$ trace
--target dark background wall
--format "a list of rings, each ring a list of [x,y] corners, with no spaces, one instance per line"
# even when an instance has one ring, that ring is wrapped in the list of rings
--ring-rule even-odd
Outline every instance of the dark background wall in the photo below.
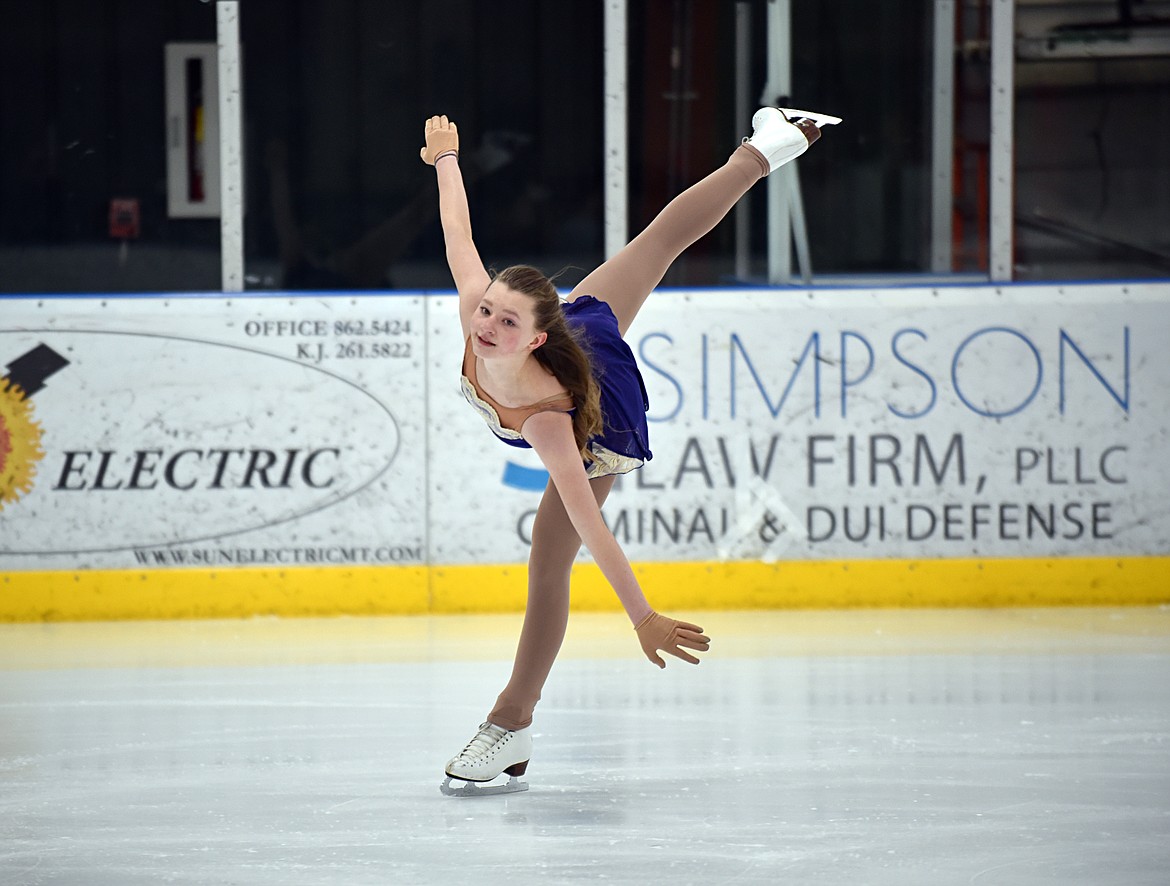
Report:
[[[424,118],[446,112],[460,125],[477,241],[490,262],[534,261],[552,272],[567,265],[585,270],[601,259],[603,220],[603,4],[596,0],[241,0],[244,76],[247,275],[249,288],[447,287],[430,170],[416,160]],[[198,0],[0,0],[0,292],[201,290],[219,286],[218,221],[167,218],[163,48],[168,41],[215,41],[215,3]],[[814,264],[817,272],[914,274],[929,267],[930,0],[834,0],[793,4],[795,105],[836,112],[847,119],[799,162]],[[1166,59],[1091,63],[1062,73],[1052,66],[1017,65],[1017,186],[1021,216],[1052,213],[1073,224],[1073,235],[1023,224],[1018,232],[1020,277],[1164,275],[1158,256],[1170,252],[1170,80]],[[630,0],[630,229],[635,233],[673,195],[723,160],[749,128],[749,117],[733,106],[735,3],[725,0]],[[986,47],[987,0],[960,2],[955,217],[957,271],[985,269]],[[726,283],[733,267],[733,228],[725,224],[687,254],[666,282],[683,286]],[[124,247],[108,235],[109,204],[112,197],[137,197],[142,216],[141,236]],[[1114,3],[1020,3],[1021,28],[1039,11],[1055,22],[1071,6],[1081,15],[1113,16]],[[765,70],[764,1],[752,0],[752,96],[762,91]],[[761,274],[766,251],[763,199],[752,199],[754,271]],[[1154,14],[1167,4],[1148,2],[1139,7]]]

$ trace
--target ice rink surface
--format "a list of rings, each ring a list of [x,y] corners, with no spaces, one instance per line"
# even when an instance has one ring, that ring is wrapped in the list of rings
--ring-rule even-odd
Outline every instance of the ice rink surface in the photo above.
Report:
[[[462,800],[439,795],[443,763],[469,740],[507,677],[519,616],[0,625],[0,883],[105,886],[175,884],[444,884],[605,882],[639,884],[1157,884],[1170,883],[1170,609],[690,613],[713,637],[712,651],[697,669],[672,660],[665,672],[647,664],[622,616],[573,614],[567,643],[537,711],[528,793]]]

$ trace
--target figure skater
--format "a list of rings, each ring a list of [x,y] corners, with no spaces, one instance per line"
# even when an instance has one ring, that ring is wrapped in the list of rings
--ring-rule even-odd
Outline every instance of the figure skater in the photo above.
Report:
[[[644,302],[680,253],[713,228],[757,181],[804,152],[820,135],[819,127],[839,119],[790,109],[762,108],[752,117],[753,132],[722,166],[671,201],[640,235],[581,281],[562,302],[551,280],[532,266],[512,266],[492,276],[485,268],[473,240],[468,205],[460,167],[458,127],[444,115],[427,120],[421,158],[436,170],[446,256],[457,290],[464,343],[461,386],[465,397],[503,443],[534,449],[551,476],[532,525],[526,610],[511,677],[475,737],[447,765],[443,793],[458,794],[526,789],[516,778],[525,773],[531,754],[533,713],[562,642],[568,620],[571,567],[583,542],[623,605],[646,657],[660,668],[666,667],[660,651],[695,665],[710,644],[701,627],[657,613],[645,598],[624,552],[602,519],[601,508],[617,476],[636,469],[651,458],[647,429],[647,394],[632,352],[623,338]],[[484,790],[471,784],[452,790],[451,779],[473,783],[490,781],[504,772],[513,777],[507,785]]]

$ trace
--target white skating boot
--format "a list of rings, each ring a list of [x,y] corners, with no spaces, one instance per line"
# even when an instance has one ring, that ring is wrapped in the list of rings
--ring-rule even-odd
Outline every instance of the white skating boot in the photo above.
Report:
[[[531,726],[513,732],[485,721],[474,737],[462,751],[448,762],[445,770],[447,777],[441,786],[441,793],[450,796],[477,796],[528,790],[528,783],[519,781],[518,777],[525,773],[532,750]],[[505,773],[511,777],[506,784],[477,788],[478,783],[488,782]],[[467,783],[457,788],[451,786],[452,778]]]
[[[757,150],[767,159],[770,173],[801,155],[819,136],[821,126],[840,123],[841,119],[833,116],[786,108],[765,107],[758,110],[752,118],[753,135],[743,141]]]

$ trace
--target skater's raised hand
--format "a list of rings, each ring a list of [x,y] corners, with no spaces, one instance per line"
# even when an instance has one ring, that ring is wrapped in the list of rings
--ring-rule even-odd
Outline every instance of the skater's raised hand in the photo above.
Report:
[[[438,158],[448,153],[452,153],[458,156],[459,141],[457,128],[454,122],[449,121],[446,115],[430,117],[425,123],[424,132],[425,145],[420,151],[421,159],[429,165],[434,165]]]
[[[685,651],[682,647],[704,652],[708,651],[710,641],[699,626],[669,618],[656,612],[652,612],[635,627],[641,647],[649,660],[661,668],[665,668],[667,663],[657,654],[660,650],[693,664],[699,664],[699,659]]]

